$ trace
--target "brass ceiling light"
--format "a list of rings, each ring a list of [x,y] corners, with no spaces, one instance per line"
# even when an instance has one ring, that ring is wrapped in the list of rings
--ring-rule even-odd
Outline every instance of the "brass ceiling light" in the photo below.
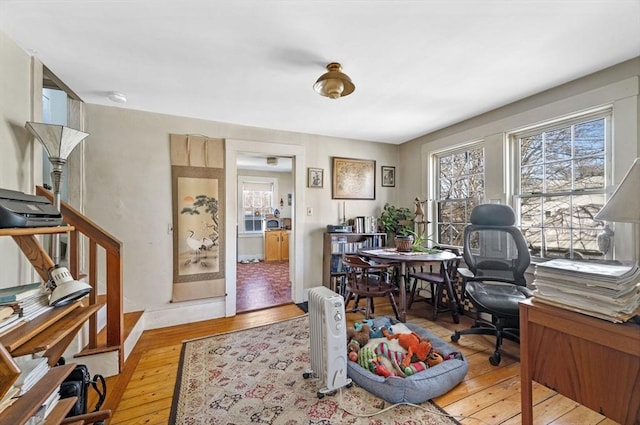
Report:
[[[336,62],[331,62],[327,67],[328,72],[319,77],[313,87],[316,92],[321,95],[333,99],[335,99],[349,95],[355,90],[355,86],[349,77],[342,72],[342,68],[340,64]]]

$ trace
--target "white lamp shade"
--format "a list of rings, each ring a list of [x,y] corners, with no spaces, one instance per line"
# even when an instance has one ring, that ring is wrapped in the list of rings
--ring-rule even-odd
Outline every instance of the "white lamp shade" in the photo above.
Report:
[[[612,195],[594,218],[596,220],[615,222],[640,223],[640,158],[636,158],[634,162]]]
[[[27,122],[26,127],[43,145],[49,158],[54,158],[66,160],[76,146],[90,134],[64,126],[59,125],[31,122]]]
[[[51,277],[56,286],[51,295],[48,303],[52,306],[63,306],[87,295],[92,289],[90,285],[84,282],[74,280],[67,268],[63,267],[56,267],[51,272]]]

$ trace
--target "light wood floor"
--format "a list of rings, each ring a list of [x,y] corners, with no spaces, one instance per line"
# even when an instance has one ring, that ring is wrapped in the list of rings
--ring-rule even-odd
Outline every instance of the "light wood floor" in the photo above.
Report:
[[[181,347],[184,340],[266,324],[302,315],[302,310],[291,304],[269,309],[240,314],[236,316],[149,331],[144,333],[129,358],[125,370],[119,376],[110,378],[108,384],[109,393],[105,407],[115,412],[109,423],[113,425],[167,424],[171,406]],[[463,336],[457,345],[469,361],[469,371],[463,382],[446,394],[433,400],[450,414],[467,418],[457,419],[464,424],[520,424],[520,381],[517,345],[506,340],[501,364],[497,367],[491,366],[487,360],[493,349],[493,341],[487,336]],[[544,387],[534,383],[534,418],[536,424],[574,424],[587,425],[591,424],[610,425],[616,423]],[[407,321],[423,326],[448,341],[453,329],[470,327],[470,318],[463,317],[460,325],[454,325],[449,314],[442,313],[436,323],[426,318],[431,316],[429,307],[419,302],[412,307]],[[393,316],[388,305],[376,305],[376,314]],[[347,324],[362,320],[362,315],[357,313],[347,313]]]

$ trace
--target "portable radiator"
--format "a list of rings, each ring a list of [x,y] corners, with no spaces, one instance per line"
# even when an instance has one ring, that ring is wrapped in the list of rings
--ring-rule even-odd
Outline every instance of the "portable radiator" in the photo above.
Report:
[[[317,394],[320,399],[326,394],[342,387],[351,385],[351,380],[347,376],[346,322],[344,300],[342,296],[323,286],[310,289],[308,296],[308,305],[310,328],[310,349],[311,371],[305,373],[305,377],[313,376],[319,379],[321,388]]]

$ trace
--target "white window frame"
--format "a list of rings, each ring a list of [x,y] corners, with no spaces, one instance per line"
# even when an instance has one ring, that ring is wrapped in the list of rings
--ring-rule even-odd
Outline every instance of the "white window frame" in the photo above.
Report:
[[[278,179],[274,178],[259,176],[238,176],[238,194],[237,198],[238,202],[237,207],[238,233],[248,235],[256,235],[264,233],[265,222],[263,222],[260,230],[253,231],[245,229],[245,222],[243,200],[243,188],[245,183],[251,183],[253,182],[263,184],[270,184],[272,187],[272,191],[271,206],[269,207],[270,211],[261,211],[261,219],[264,220],[266,214],[272,213],[276,206],[276,195],[278,193]]]
[[[519,198],[528,197],[537,197],[544,198],[550,195],[559,196],[592,195],[603,195],[606,203],[607,193],[606,188],[611,185],[612,174],[611,170],[613,138],[612,131],[613,125],[613,111],[611,107],[605,107],[547,121],[527,128],[514,131],[509,133],[507,138],[511,153],[511,168],[512,205],[516,211],[517,225],[521,227],[521,212],[519,208]],[[524,194],[520,193],[521,163],[521,156],[519,139],[526,137],[567,127],[601,118],[605,120],[604,165],[604,182],[601,188],[582,189],[553,192],[531,193]],[[543,239],[540,248],[540,254],[536,251],[532,252],[532,258],[537,261],[555,258],[550,256],[544,257],[545,248]],[[567,256],[581,259],[583,255],[576,251],[572,240]],[[611,258],[613,253],[613,246],[606,257]],[[577,227],[569,226],[572,231],[582,229]],[[541,224],[540,227],[544,235],[545,225]],[[545,159],[542,164],[548,164]],[[541,217],[540,224],[544,222]],[[571,159],[575,158],[572,154]]]
[[[442,200],[439,198],[440,190],[440,159],[448,156],[480,149],[483,156],[483,168],[482,172],[483,184],[483,190],[480,197],[455,198],[459,201],[469,201],[474,198],[478,198],[476,204],[482,203],[486,195],[486,149],[484,140],[479,140],[455,146],[455,147],[435,152],[431,154],[432,174],[433,185],[431,190],[433,202],[432,237],[438,245],[449,245],[440,240],[440,224],[445,222],[440,222],[439,206]],[[468,208],[465,214],[466,221],[449,223],[460,230],[460,241],[462,241],[462,232],[465,226],[470,223],[469,221],[472,208]]]

